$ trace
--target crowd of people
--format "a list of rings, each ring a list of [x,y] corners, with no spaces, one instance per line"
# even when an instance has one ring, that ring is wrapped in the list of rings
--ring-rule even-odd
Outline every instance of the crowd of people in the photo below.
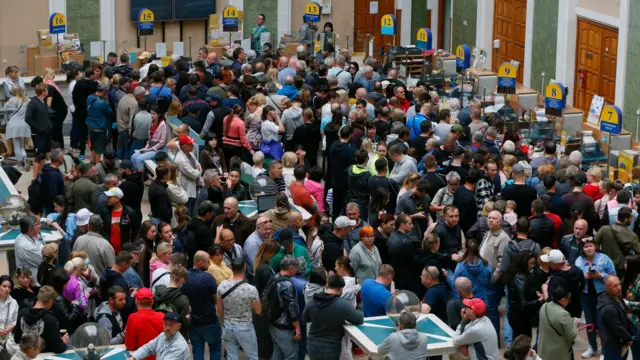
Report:
[[[86,71],[69,71],[70,104],[66,105],[50,71],[32,81],[37,96],[29,100],[13,66],[7,69],[7,138],[12,139],[20,166],[29,166],[24,146],[28,137],[34,143],[33,178],[27,195],[31,214],[20,219],[20,234],[15,241],[15,271],[0,277],[0,359],[33,359],[40,351],[61,353],[69,349],[69,338],[81,324],[94,320],[108,331],[111,344],[124,344],[134,359],[201,359],[238,358],[243,351],[246,359],[350,359],[359,350],[345,334],[344,324],[362,324],[365,317],[386,316],[386,303],[399,290],[411,291],[422,300],[421,313],[434,315],[455,330],[452,340],[462,356],[476,360],[501,358],[500,347],[506,347],[505,358],[574,359],[572,347],[584,313],[589,347],[581,358],[623,359],[629,351],[640,359],[640,257],[639,191],[628,184],[607,179],[598,165],[585,169],[580,153],[560,154],[552,139],[528,144],[506,120],[483,113],[478,100],[462,101],[422,82],[410,89],[398,78],[398,70],[369,57],[364,64],[353,61],[347,52],[335,52],[330,22],[324,26],[322,50],[314,55],[301,47],[294,57],[259,41],[265,15],[259,15],[252,51],[233,46],[226,61],[202,47],[194,64],[174,55],[168,68],[152,64],[149,52],[138,55],[144,66],[134,71],[127,55],[108,54],[105,64],[93,59]],[[430,347],[428,336],[415,330],[420,319],[408,311],[398,317],[398,330],[381,343],[377,353],[392,359],[425,359]],[[274,208],[258,213],[241,201],[275,194]],[[73,117],[71,143],[65,146],[61,125],[69,110]],[[42,228],[60,231],[60,243],[43,242]],[[144,190],[148,191],[150,212],[143,211]],[[499,307],[506,296],[503,328]],[[84,157],[89,142],[91,156]]]

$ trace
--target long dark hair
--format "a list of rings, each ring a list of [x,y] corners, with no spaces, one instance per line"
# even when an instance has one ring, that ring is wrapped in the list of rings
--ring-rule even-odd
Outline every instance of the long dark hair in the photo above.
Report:
[[[387,188],[377,187],[371,194],[371,201],[370,205],[371,209],[377,212],[383,209],[387,204],[390,198],[390,192]]]
[[[516,254],[515,258],[505,273],[503,274],[502,279],[503,283],[508,284],[511,280],[514,277],[518,274],[528,274],[529,272],[528,265],[529,267],[529,261],[534,255],[531,251],[527,250],[521,250]]]
[[[151,112],[156,112],[158,115],[158,125],[161,121],[165,121],[165,113],[161,111],[160,107],[157,105],[152,105],[150,109]]]
[[[275,109],[274,107],[270,105],[266,105],[263,109],[262,113],[262,117],[261,115],[263,121],[267,121],[268,119],[268,115],[271,111],[275,111]]]
[[[58,195],[53,198],[53,203],[58,206],[63,206],[64,208],[63,212],[59,215],[58,220],[56,221],[60,226],[66,230],[67,230],[65,226],[69,213],[69,209],[70,207],[64,195]]]
[[[634,255],[632,256],[628,256],[625,258],[626,268],[622,290],[624,292],[626,292],[629,286],[635,283],[638,276],[640,276],[640,255]]]
[[[342,125],[343,117],[343,115],[342,110],[338,110],[332,114],[332,118],[330,123],[326,125],[325,129],[325,133],[328,129],[331,132],[338,131]]]
[[[70,281],[70,277],[64,269],[58,269],[53,272],[51,277],[50,284],[58,294],[59,296],[63,296],[64,286]]]
[[[471,260],[477,259],[483,262],[485,266],[489,263],[486,259],[482,258],[479,252],[479,245],[476,239],[470,239],[467,243],[466,250],[463,257],[463,261],[468,264]]]

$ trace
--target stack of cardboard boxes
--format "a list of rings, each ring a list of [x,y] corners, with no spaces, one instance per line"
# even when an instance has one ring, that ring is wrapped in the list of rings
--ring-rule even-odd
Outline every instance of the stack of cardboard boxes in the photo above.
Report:
[[[33,58],[33,66],[31,66],[31,59],[27,60],[29,71],[29,75],[42,75],[46,68],[58,69],[60,66],[59,52],[62,56],[64,61],[70,61],[82,64],[84,60],[84,56],[81,50],[79,34],[75,33],[69,33],[57,35],[50,34],[48,29],[37,30],[38,42],[37,49],[34,54],[30,53]]]

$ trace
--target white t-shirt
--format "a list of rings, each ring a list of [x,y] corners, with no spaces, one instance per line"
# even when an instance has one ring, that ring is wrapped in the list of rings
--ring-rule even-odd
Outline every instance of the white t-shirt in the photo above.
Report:
[[[168,286],[170,279],[170,275],[167,269],[163,267],[164,268],[159,268],[155,270],[152,274],[152,282],[151,280],[152,287],[151,289],[154,295],[156,292],[156,287],[160,285]]]

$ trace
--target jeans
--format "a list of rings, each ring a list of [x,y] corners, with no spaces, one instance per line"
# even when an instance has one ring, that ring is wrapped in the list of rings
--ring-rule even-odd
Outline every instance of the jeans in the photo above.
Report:
[[[189,215],[192,219],[196,217],[197,202],[197,198],[193,198],[189,197],[187,202],[186,205],[187,208],[189,212]]]
[[[509,308],[509,304],[508,297],[509,299],[508,291],[505,291],[506,295],[506,305],[505,312],[504,327],[503,332],[504,330],[504,342],[507,348],[511,343],[513,339],[513,331],[509,323],[508,316],[507,316]]]
[[[307,350],[308,348],[308,353],[310,360],[336,360],[340,359],[341,352],[339,348],[337,349],[332,349],[326,346],[308,345]]]
[[[597,310],[596,308],[597,304],[598,294],[587,294],[581,291],[580,296],[582,308],[584,312],[585,320],[587,324],[592,324],[596,328],[592,331],[587,331],[588,339],[590,345],[594,352],[597,351],[597,339],[596,332],[598,328],[597,321]]]
[[[147,151],[143,153],[141,152],[136,152],[131,156],[131,160],[135,169],[141,171],[145,169],[145,161],[148,160],[153,160],[155,156],[156,151]]]
[[[604,358],[604,360],[623,360],[627,359],[629,352],[629,350],[623,357],[621,354],[621,348],[617,347],[603,347],[602,350],[602,355]]]
[[[272,356],[273,360],[298,360],[298,346],[296,341],[294,341],[294,329],[281,329],[269,324],[269,331],[273,342],[274,348]]]
[[[504,284],[491,284],[487,286],[487,315],[490,319],[496,331],[498,342],[498,347],[500,344],[500,315],[498,310],[501,300],[504,295]]]
[[[146,140],[140,140],[132,139],[130,145],[130,158],[136,149],[137,150],[141,149],[145,147],[147,142]]]
[[[244,350],[246,360],[258,360],[258,348],[257,339],[254,327],[252,323],[246,324],[238,324],[227,321],[225,321],[225,326],[223,330],[223,338],[225,342],[226,353],[227,355],[227,360],[235,360],[239,358],[240,349]]]
[[[221,359],[221,328],[218,320],[215,324],[211,325],[196,327],[192,328],[190,337],[191,341],[194,360],[204,360],[205,356],[204,357],[205,342],[208,344],[210,353],[210,359]]]
[[[122,160],[128,160],[131,158],[130,139],[128,131],[123,131],[118,133],[117,153],[117,157]]]
[[[86,147],[88,135],[88,129],[86,123],[86,115],[82,116],[84,117],[76,117],[76,124],[78,124],[78,130],[79,134],[78,143],[78,150],[79,148],[81,154],[84,154],[86,150]]]
[[[79,145],[80,132],[80,128],[77,122],[75,111],[71,113],[72,117],[72,126],[70,134],[70,147],[74,149],[77,149]]]

